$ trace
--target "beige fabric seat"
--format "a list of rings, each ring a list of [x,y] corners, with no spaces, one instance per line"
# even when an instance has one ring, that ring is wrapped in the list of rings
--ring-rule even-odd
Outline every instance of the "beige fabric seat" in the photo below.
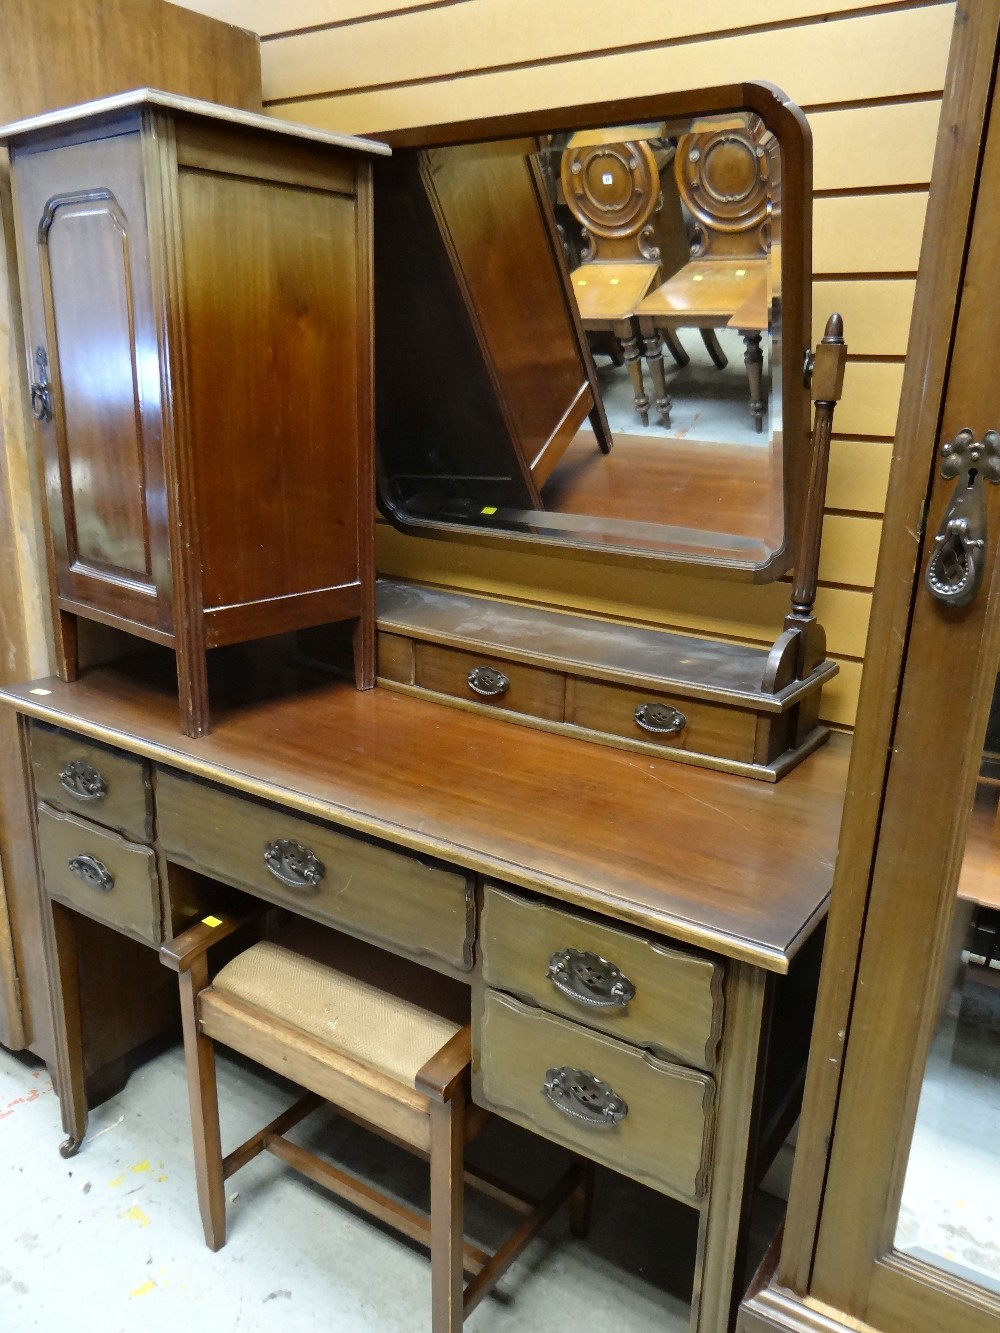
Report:
[[[226,1242],[224,1180],[264,1150],[270,1152],[341,1197],[431,1248],[433,1333],[457,1333],[469,1311],[487,1294],[521,1249],[563,1202],[572,1198],[571,1221],[576,1235],[587,1229],[591,1174],[588,1164],[575,1161],[542,1200],[527,1199],[496,1183],[479,1181],[464,1170],[464,1146],[491,1117],[467,1101],[471,1055],[467,986],[303,921],[277,940],[256,942],[225,965],[210,983],[208,950],[247,923],[209,917],[161,949],[161,961],[179,974],[198,1196],[206,1242],[214,1251]],[[429,1219],[286,1139],[285,1134],[326,1100],[345,1116],[431,1159],[431,1206]],[[214,1051],[216,1041],[229,1046],[308,1089],[307,1095],[225,1157],[221,1148]],[[463,1241],[463,1181],[467,1180],[510,1205],[521,1217],[512,1234],[492,1256]],[[474,1274],[466,1287],[463,1272]]]

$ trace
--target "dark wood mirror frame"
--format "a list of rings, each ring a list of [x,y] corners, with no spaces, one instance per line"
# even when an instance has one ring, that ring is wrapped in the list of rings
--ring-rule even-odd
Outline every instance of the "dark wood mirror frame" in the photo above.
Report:
[[[812,150],[810,129],[803,113],[776,87],[757,81],[497,116],[397,131],[382,136],[393,148],[396,164],[408,151],[511,140],[546,133],[657,121],[673,121],[750,111],[758,114],[779,141],[781,149],[781,376],[783,525],[780,543],[757,563],[735,561],[722,544],[706,542],[702,550],[639,550],[605,544],[588,544],[566,537],[484,529],[469,524],[401,515],[380,496],[382,511],[403,532],[512,549],[542,549],[547,553],[629,565],[668,564],[690,572],[762,583],[777,580],[796,566],[801,545],[808,543],[808,532],[819,525],[823,496],[810,486],[809,392],[802,373],[811,333],[812,233]],[[568,283],[566,297],[586,355],[586,342]]]

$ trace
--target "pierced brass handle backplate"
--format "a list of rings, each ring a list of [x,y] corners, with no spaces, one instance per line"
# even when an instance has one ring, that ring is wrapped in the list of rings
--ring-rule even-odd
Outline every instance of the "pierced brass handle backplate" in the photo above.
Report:
[[[88,887],[100,892],[110,892],[114,887],[115,882],[114,877],[105,865],[92,855],[83,853],[71,858],[68,862],[69,869],[75,875]]]
[[[468,673],[467,682],[471,690],[478,695],[489,698],[501,696],[507,692],[510,686],[510,680],[504,673],[495,668],[483,665],[475,667]]]
[[[304,892],[316,891],[326,872],[324,864],[310,849],[290,839],[277,839],[267,844],[264,854],[264,864],[267,870],[285,886]]]
[[[648,702],[636,707],[633,718],[640,728],[654,735],[675,735],[682,731],[687,721],[686,716],[677,709],[661,703]]]
[[[1000,432],[989,430],[979,442],[971,429],[965,428],[941,447],[941,472],[943,477],[957,479],[951,501],[938,529],[925,575],[926,586],[934,598],[947,606],[962,607],[973,601],[981,585],[987,557],[986,517],[983,482],[1000,483]]]
[[[60,786],[73,798],[82,801],[101,801],[108,793],[108,784],[99,771],[84,760],[70,760],[63,767],[58,778]]]
[[[609,1085],[588,1072],[566,1066],[547,1070],[542,1090],[547,1099],[563,1114],[593,1129],[613,1129],[628,1115],[628,1105]]]
[[[564,996],[584,1006],[604,1010],[624,1010],[636,994],[635,985],[616,966],[596,953],[567,948],[552,954],[546,975]]]

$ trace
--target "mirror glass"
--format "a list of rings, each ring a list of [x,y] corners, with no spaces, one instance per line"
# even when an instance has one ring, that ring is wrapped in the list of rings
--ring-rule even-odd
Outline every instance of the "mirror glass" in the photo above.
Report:
[[[571,547],[742,568],[759,577],[776,577],[788,567],[789,493],[787,428],[800,455],[805,432],[803,379],[785,364],[785,290],[794,286],[799,325],[809,302],[802,279],[804,192],[789,202],[782,183],[786,141],[754,109],[557,129],[498,139],[402,149],[375,170],[378,491],[384,514],[406,530],[495,540],[502,534]],[[785,273],[782,221],[792,201],[798,226],[798,272]]]
[[[997,1202],[1000,1191],[1000,681],[998,677],[982,752],[977,786],[959,877],[941,988],[936,998],[937,1022],[924,1071],[915,1128],[908,1159],[895,1239],[897,1249],[994,1293],[1000,1292],[1000,1247],[997,1223]]]

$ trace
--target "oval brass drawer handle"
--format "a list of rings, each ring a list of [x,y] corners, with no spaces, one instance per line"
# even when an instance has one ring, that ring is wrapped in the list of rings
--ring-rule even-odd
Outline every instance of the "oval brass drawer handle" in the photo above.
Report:
[[[59,774],[58,780],[63,789],[75,799],[82,801],[100,801],[107,795],[108,785],[101,773],[84,760],[68,760]]]
[[[635,985],[619,968],[596,953],[567,948],[552,954],[546,975],[563,995],[583,1005],[604,1010],[625,1009],[636,993]]]
[[[115,882],[114,877],[105,865],[92,855],[84,853],[70,858],[68,864],[70,871],[75,875],[88,887],[101,892],[110,892],[114,887]]]
[[[686,716],[675,708],[661,703],[648,702],[636,707],[634,714],[634,718],[639,727],[650,733],[658,735],[677,735],[686,726],[687,720]]]
[[[542,1090],[549,1101],[565,1115],[595,1129],[607,1129],[616,1127],[628,1114],[628,1104],[607,1084],[590,1073],[567,1066],[547,1070]]]
[[[316,889],[325,875],[325,866],[310,849],[291,839],[278,839],[267,844],[264,854],[264,864],[268,871],[285,886],[302,891],[310,892]]]
[[[475,667],[468,673],[467,682],[473,692],[483,697],[498,697],[506,693],[510,686],[510,680],[505,674],[497,669],[484,665]]]

